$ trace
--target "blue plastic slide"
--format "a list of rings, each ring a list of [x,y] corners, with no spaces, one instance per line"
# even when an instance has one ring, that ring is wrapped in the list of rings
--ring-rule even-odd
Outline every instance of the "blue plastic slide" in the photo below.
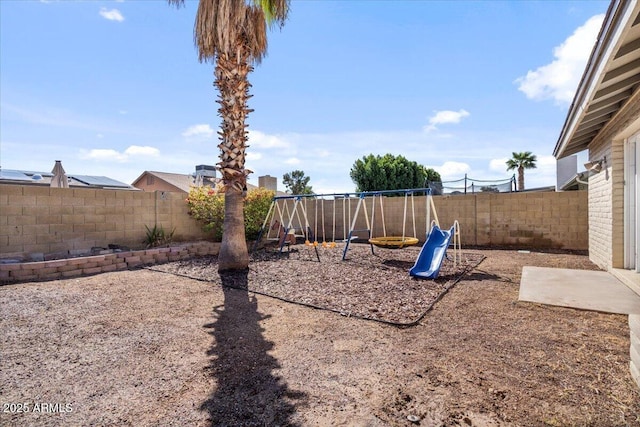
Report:
[[[425,243],[422,248],[414,265],[409,272],[411,276],[428,279],[433,279],[437,278],[438,274],[451,239],[455,232],[454,227],[449,230],[442,230],[436,225],[434,225]]]

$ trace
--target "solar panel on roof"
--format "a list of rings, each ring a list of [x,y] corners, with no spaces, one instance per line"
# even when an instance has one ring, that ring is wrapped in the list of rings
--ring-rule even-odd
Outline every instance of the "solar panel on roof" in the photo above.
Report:
[[[2,169],[4,170],[0,170],[0,179],[12,180],[21,181],[32,181],[32,178],[24,173],[20,171],[14,170],[6,170]]]
[[[72,178],[91,186],[112,187],[129,188],[129,185],[113,179],[103,176],[97,176],[75,175],[71,175]]]

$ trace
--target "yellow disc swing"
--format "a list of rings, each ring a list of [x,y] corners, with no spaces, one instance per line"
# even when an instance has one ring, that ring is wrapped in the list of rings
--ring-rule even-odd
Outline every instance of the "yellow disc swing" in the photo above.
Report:
[[[414,201],[413,192],[405,191],[404,209],[402,231],[402,236],[386,236],[386,225],[384,215],[384,207],[382,198],[382,194],[378,195],[380,199],[380,209],[382,220],[383,236],[373,237],[368,240],[370,244],[383,248],[390,249],[400,249],[418,244],[419,240],[416,236],[415,206]],[[406,236],[407,207],[409,194],[411,195],[412,220],[413,228],[413,237]],[[374,202],[372,204],[372,220],[371,229],[373,230],[375,214]],[[376,196],[374,195],[374,201]]]
[[[430,199],[430,189],[406,189],[404,190],[386,190],[371,192],[365,192],[359,193],[359,200],[353,217],[342,259],[345,260],[351,239],[355,230],[357,220],[361,207],[365,217],[366,229],[357,231],[366,231],[369,236],[368,242],[371,246],[372,254],[374,246],[389,249],[400,249],[418,244],[419,240],[416,233],[416,226],[414,196],[414,192],[418,191],[427,193],[427,199]],[[382,198],[384,194],[397,194],[402,192],[405,196],[404,203],[404,209],[401,236],[387,236],[384,214],[384,206]],[[372,236],[375,223],[375,201],[377,196],[380,200],[380,211],[382,218],[382,236]],[[413,236],[407,236],[406,230],[407,224],[408,202],[410,195],[411,197],[413,232]],[[371,198],[371,223],[369,220],[367,205],[365,201],[367,198]]]

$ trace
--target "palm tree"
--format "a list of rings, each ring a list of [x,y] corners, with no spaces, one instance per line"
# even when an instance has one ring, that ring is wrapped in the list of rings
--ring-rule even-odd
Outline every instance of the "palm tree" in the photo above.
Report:
[[[242,270],[248,267],[249,259],[245,236],[243,205],[243,195],[246,191],[247,176],[252,172],[245,168],[245,153],[248,138],[245,119],[252,110],[248,108],[249,87],[248,75],[267,53],[267,28],[275,23],[282,26],[286,19],[289,7],[289,0],[200,0],[194,24],[194,41],[200,62],[215,62],[214,83],[219,92],[218,113],[222,120],[219,136],[220,161],[217,165],[221,173],[225,194],[225,209],[222,240],[219,257],[219,271]],[[178,7],[183,6],[186,0],[167,0]]]
[[[524,170],[536,168],[537,157],[530,152],[527,151],[518,153],[514,152],[512,154],[512,158],[506,162],[507,167],[507,171],[517,169],[518,173],[518,191],[523,191],[525,187],[524,182]]]

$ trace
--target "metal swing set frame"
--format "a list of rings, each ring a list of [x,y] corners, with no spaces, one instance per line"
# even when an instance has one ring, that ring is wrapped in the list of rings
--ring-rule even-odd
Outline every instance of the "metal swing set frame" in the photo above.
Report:
[[[352,240],[359,239],[353,232],[365,232],[373,255],[375,246],[388,249],[399,249],[420,243],[416,231],[415,203],[414,195],[422,192],[426,197],[426,207],[425,236],[429,232],[428,227],[439,222],[429,187],[415,189],[387,190],[368,192],[274,196],[254,246],[254,250],[262,239],[278,242],[280,252],[296,243],[297,238],[304,238],[306,245],[314,247],[319,262],[318,247],[327,248],[337,248],[336,242],[345,242],[342,258],[344,260]],[[387,235],[384,211],[384,198],[390,195],[404,195],[404,202],[402,236],[391,236]],[[324,202],[326,198],[333,198],[332,231],[331,240],[327,241],[326,235]],[[337,206],[339,200],[342,200],[342,208],[343,240],[336,241]],[[372,231],[375,225],[376,216],[375,201],[379,202],[382,225],[382,236],[373,236]],[[311,229],[307,200],[315,200],[315,231]],[[322,243],[318,242],[318,216],[319,204],[322,220]],[[407,233],[407,226],[410,201],[413,236]],[[356,229],[360,212],[364,214],[366,228]],[[352,216],[351,202],[356,197],[358,201]],[[367,200],[371,201],[370,208],[367,207]]]
[[[347,202],[352,193],[344,194],[318,194],[278,196],[274,197],[256,240],[256,246],[264,238],[270,241],[278,241],[279,251],[283,251],[284,247],[296,243],[297,238],[303,238],[307,246],[327,248],[336,248],[336,225],[338,200],[342,199],[342,218],[351,217],[351,204]],[[326,239],[327,235],[325,223],[325,209],[324,202],[326,197],[333,197],[333,206],[331,239]],[[313,230],[309,219],[309,210],[307,202],[313,198],[315,204],[315,225]],[[322,242],[318,242],[319,224],[321,225]],[[347,222],[343,223],[343,235],[347,235]],[[319,211],[322,219],[319,223]]]
[[[431,195],[431,189],[427,188],[418,188],[414,189],[388,190],[358,193],[359,199],[350,227],[349,233],[343,253],[342,259],[345,260],[349,248],[349,244],[353,238],[353,232],[366,232],[371,249],[372,254],[375,254],[374,246],[387,249],[400,249],[418,244],[420,239],[417,237],[414,194],[419,193],[424,193],[426,206],[425,237],[429,232],[429,228],[432,223],[439,224],[436,210]],[[384,210],[384,197],[390,195],[404,195],[402,232],[402,236],[388,236],[387,234]],[[373,236],[372,231],[375,225],[375,210],[376,198],[379,200],[380,212],[382,224],[382,236]],[[407,232],[407,216],[409,208],[409,199],[411,203],[411,216],[413,233],[410,237]],[[358,220],[358,216],[361,210],[364,214],[366,228],[362,229],[356,229],[356,224]],[[369,215],[366,201],[368,197],[371,201],[371,220],[369,220]],[[433,220],[430,218],[433,213]]]

